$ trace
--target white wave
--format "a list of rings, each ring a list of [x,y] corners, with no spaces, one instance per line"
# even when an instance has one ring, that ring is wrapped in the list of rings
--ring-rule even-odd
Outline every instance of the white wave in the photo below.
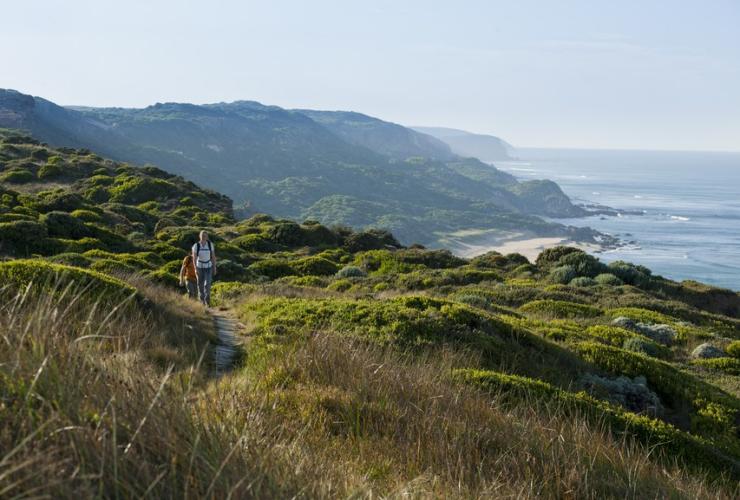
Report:
[[[599,195],[602,193],[598,192],[594,191],[593,193],[592,191],[592,195]]]
[[[688,217],[680,216],[675,216],[671,215],[670,218],[670,219],[680,221],[688,221],[692,220]]]

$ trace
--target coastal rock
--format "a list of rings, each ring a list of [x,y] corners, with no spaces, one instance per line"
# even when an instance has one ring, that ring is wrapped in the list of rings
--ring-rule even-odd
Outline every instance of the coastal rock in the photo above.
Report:
[[[658,395],[649,388],[644,376],[638,376],[633,379],[623,376],[611,379],[592,374],[585,374],[581,380],[581,386],[593,396],[619,405],[631,411],[638,413],[645,413],[655,417],[663,414],[664,409]]]
[[[705,359],[725,357],[726,356],[725,352],[721,349],[711,344],[707,343],[703,343],[695,348],[691,353],[691,357],[697,359]]]

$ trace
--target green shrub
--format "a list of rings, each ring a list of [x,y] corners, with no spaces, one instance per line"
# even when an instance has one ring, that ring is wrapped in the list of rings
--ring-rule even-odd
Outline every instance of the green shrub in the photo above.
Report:
[[[549,276],[550,281],[561,284],[566,284],[570,283],[573,279],[577,277],[577,273],[575,267],[571,265],[563,265],[565,266],[560,266],[553,269],[552,270]]]
[[[546,404],[554,400],[561,411],[587,418],[596,425],[606,424],[614,431],[633,437],[655,449],[663,459],[670,463],[678,456],[689,465],[703,469],[722,472],[735,469],[734,460],[721,453],[716,452],[711,442],[680,430],[668,423],[642,415],[638,415],[615,405],[595,399],[584,392],[572,393],[555,387],[543,381],[519,376],[484,370],[458,369],[453,372],[453,378],[480,387],[501,397],[510,404],[521,404],[521,401],[540,401]]]
[[[735,358],[740,358],[740,340],[736,340],[729,343],[725,349],[727,353],[731,356]]]
[[[91,236],[91,230],[87,227],[83,221],[65,212],[57,211],[51,211],[41,216],[40,221],[46,225],[49,236],[71,239],[77,239]]]
[[[47,229],[45,225],[39,222],[22,220],[11,222],[0,223],[0,247],[3,252],[10,252],[16,255],[28,255],[35,252],[42,252],[44,249],[44,243],[47,237]]]
[[[42,180],[55,178],[60,177],[63,173],[63,169],[57,164],[47,163],[40,167],[37,174],[37,177]],[[58,157],[51,157],[54,158],[60,158]]]
[[[329,284],[327,288],[334,291],[343,292],[349,290],[353,286],[353,282],[348,279],[339,279]]]
[[[89,268],[93,261],[90,259],[78,253],[70,252],[62,253],[52,256],[47,259],[51,262],[77,267],[84,268]]]
[[[216,281],[211,288],[211,294],[213,305],[218,306],[223,305],[230,301],[238,299],[255,289],[255,285],[237,282]]]
[[[600,339],[611,345],[621,347],[629,339],[635,337],[635,333],[620,327],[609,325],[591,325],[586,330],[587,335]]]
[[[27,170],[10,170],[0,175],[0,182],[4,182],[16,184],[23,184],[35,181],[36,177],[33,173]]]
[[[277,250],[277,244],[258,234],[248,234],[232,239],[231,243],[248,252],[271,252]]]
[[[522,312],[549,317],[562,318],[591,318],[600,316],[603,312],[596,307],[588,305],[556,300],[535,300],[524,305],[519,308]]]
[[[627,339],[622,346],[625,350],[642,354],[653,357],[660,357],[660,346],[651,340],[635,336]]]
[[[608,264],[608,272],[612,273],[622,280],[625,283],[636,286],[641,287],[647,286],[650,282],[650,277],[651,273],[647,268],[620,261],[616,261]]]
[[[339,278],[359,278],[367,276],[367,273],[357,266],[346,266],[339,270],[335,275]]]
[[[732,357],[722,357],[718,358],[698,359],[692,360],[692,364],[719,371],[721,371],[730,375],[740,376],[740,359]]]
[[[81,253],[96,249],[105,249],[106,247],[100,239],[87,237],[76,240],[68,239],[57,239],[62,246],[64,252]]]
[[[102,218],[100,214],[91,210],[83,209],[78,209],[73,211],[70,215],[84,222],[102,222]]]
[[[546,269],[559,263],[563,257],[575,253],[583,253],[582,251],[574,247],[560,246],[546,249],[539,253],[535,263],[540,269]]]
[[[619,286],[624,284],[622,280],[614,274],[608,273],[602,273],[597,275],[594,279],[597,284],[605,286]]]
[[[111,274],[133,274],[138,270],[130,265],[117,259],[109,258],[97,260],[91,265],[91,269],[102,273]]]
[[[592,278],[587,277],[583,276],[579,276],[581,277],[577,277],[570,281],[569,286],[578,287],[587,287],[594,286],[597,282]]]
[[[16,290],[22,290],[30,283],[34,283],[34,290],[41,291],[54,287],[57,280],[63,285],[72,282],[79,287],[84,287],[88,296],[94,300],[117,301],[136,294],[136,290],[125,282],[98,272],[37,260],[17,260],[0,263],[0,282]]]
[[[179,193],[177,186],[168,181],[154,178],[149,178],[130,175],[117,176],[113,186],[109,188],[110,195],[110,201],[128,204],[137,204],[152,200],[159,200],[177,198]]]
[[[294,275],[299,273],[286,261],[269,258],[258,261],[250,265],[248,269],[256,274],[265,276],[271,279],[276,279],[281,277]]]

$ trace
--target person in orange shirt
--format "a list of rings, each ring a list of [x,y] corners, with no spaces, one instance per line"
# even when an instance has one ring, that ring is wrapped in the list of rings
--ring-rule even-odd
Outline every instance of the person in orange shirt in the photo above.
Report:
[[[198,299],[198,292],[197,275],[192,255],[189,254],[184,257],[179,276],[179,280],[180,286],[186,286],[189,298]]]

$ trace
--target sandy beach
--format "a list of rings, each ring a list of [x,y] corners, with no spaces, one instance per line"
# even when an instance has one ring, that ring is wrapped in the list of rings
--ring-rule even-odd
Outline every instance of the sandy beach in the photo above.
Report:
[[[457,238],[451,237],[446,239],[445,245],[457,255],[467,258],[471,258],[493,250],[503,254],[520,253],[533,263],[537,257],[545,249],[563,245],[579,248],[590,253],[604,251],[603,247],[597,244],[578,242],[562,237],[529,237],[524,233],[482,237],[466,237],[472,235],[463,235],[459,234]]]

